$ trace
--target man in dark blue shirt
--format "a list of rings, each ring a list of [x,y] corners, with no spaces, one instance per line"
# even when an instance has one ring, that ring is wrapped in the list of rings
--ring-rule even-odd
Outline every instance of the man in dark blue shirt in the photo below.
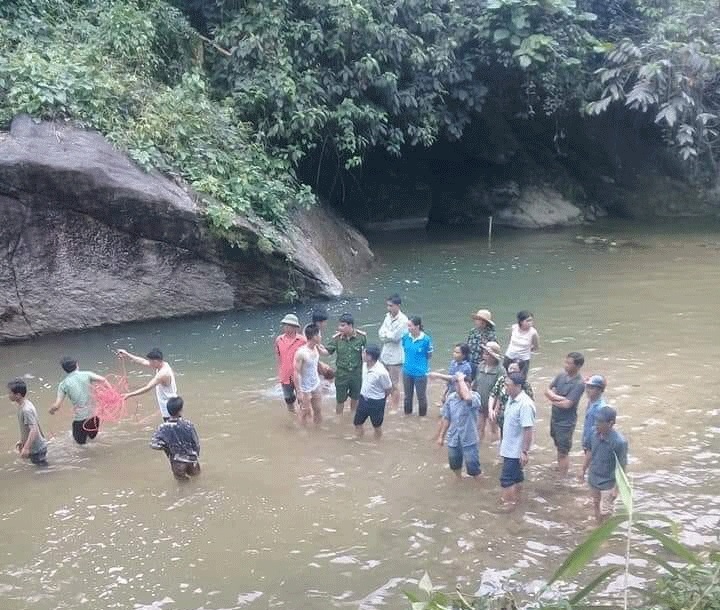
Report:
[[[616,463],[624,470],[627,464],[628,443],[625,439],[614,427],[616,419],[616,412],[613,408],[606,406],[598,410],[595,420],[595,432],[591,439],[591,450],[586,455],[582,473],[584,478],[585,473],[589,470],[588,482],[592,492],[596,520],[598,524],[608,519],[613,513],[615,500],[618,494],[617,485],[615,474]]]

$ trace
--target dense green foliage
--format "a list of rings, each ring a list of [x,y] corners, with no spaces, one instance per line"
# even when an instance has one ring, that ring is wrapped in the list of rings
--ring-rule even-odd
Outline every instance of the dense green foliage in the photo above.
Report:
[[[217,41],[233,50],[231,58],[219,56],[211,62],[216,87],[231,96],[238,113],[255,124],[258,136],[277,154],[297,162],[317,147],[329,151],[348,168],[360,165],[365,154],[378,146],[398,157],[406,146],[430,146],[442,138],[458,141],[473,118],[483,111],[487,98],[531,117],[537,103],[548,115],[573,103],[584,84],[579,68],[596,41],[584,27],[594,16],[574,10],[575,3],[567,0],[335,0],[259,0],[239,3],[238,9],[208,16]]]
[[[632,110],[653,113],[655,122],[663,128],[667,142],[694,171],[696,175],[716,177],[717,171],[716,159],[720,149],[720,4],[703,0],[668,1],[664,3],[644,2],[631,3],[636,13],[628,16],[623,29],[617,28],[613,33],[617,38],[607,52],[605,65],[596,72],[603,89],[599,99],[588,104],[587,111],[591,114],[603,113],[612,103],[622,103]]]
[[[291,205],[313,203],[309,184],[322,192],[321,179],[358,168],[371,153],[402,156],[411,148],[461,140],[475,120],[551,120],[557,124],[582,112],[600,114],[617,104],[639,113],[651,113],[669,143],[697,176],[715,176],[718,148],[720,10],[717,3],[692,0],[177,0],[8,0],[0,5],[0,125],[7,125],[14,115],[23,111],[39,118],[65,119],[100,130],[141,165],[182,178],[205,197],[210,222],[227,237],[235,215],[254,213],[280,223]],[[294,178],[298,170],[305,185]]]
[[[213,99],[200,68],[192,61],[200,40],[179,11],[161,0],[122,1],[19,0],[1,5],[0,12],[0,124],[8,125],[14,115],[25,112],[40,118],[67,119],[103,132],[145,169],[154,168],[187,181],[195,190],[205,195],[210,223],[233,242],[231,227],[235,214],[255,213],[274,222],[283,218],[288,204],[311,202],[313,198],[308,188],[300,186],[292,177],[288,163],[266,154],[229,104]]]

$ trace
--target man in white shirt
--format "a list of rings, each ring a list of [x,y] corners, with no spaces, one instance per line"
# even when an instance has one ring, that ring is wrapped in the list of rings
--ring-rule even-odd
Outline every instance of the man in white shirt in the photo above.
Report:
[[[386,300],[387,314],[378,332],[382,347],[380,358],[381,363],[385,366],[392,382],[392,389],[390,395],[392,409],[398,409],[400,402],[400,393],[399,388],[402,368],[404,361],[404,352],[401,342],[403,335],[407,333],[408,317],[400,310],[401,298],[396,294],[391,296]]]
[[[167,409],[167,401],[171,398],[177,396],[177,390],[174,373],[172,369],[168,363],[164,361],[162,352],[157,348],[153,348],[144,358],[130,353],[123,349],[118,349],[118,355],[155,371],[154,377],[144,386],[136,390],[124,394],[123,397],[126,399],[146,393],[154,388],[155,390],[157,404],[164,422],[170,421],[170,414]]]
[[[369,416],[374,430],[375,438],[379,439],[382,435],[382,426],[387,396],[389,395],[393,386],[388,372],[383,364],[379,360],[381,351],[378,346],[370,345],[365,350],[363,354],[364,365],[363,370],[363,378],[358,405],[354,418],[357,437],[361,437],[364,432],[363,425]]]
[[[502,490],[501,499],[506,511],[513,510],[521,500],[521,493],[524,476],[523,468],[528,464],[528,454],[533,441],[535,422],[535,407],[533,402],[523,390],[525,378],[521,373],[510,373],[505,376],[504,384],[509,400],[505,408],[502,438],[500,452],[503,462],[503,468],[500,477],[500,482]]]

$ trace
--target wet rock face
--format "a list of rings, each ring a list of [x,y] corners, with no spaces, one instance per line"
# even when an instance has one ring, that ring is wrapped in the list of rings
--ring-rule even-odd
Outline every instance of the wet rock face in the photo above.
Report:
[[[526,187],[518,192],[511,204],[496,213],[495,220],[498,225],[508,226],[523,229],[531,229],[572,226],[582,224],[585,219],[582,211],[563,197],[560,193],[549,187]]]
[[[14,121],[10,133],[0,137],[0,341],[21,340],[35,335],[145,319],[162,318],[255,307],[281,302],[291,291],[305,298],[340,296],[343,287],[322,255],[322,243],[314,244],[311,237],[294,225],[282,233],[258,219],[239,218],[237,224],[249,246],[244,249],[232,248],[209,233],[194,199],[179,186],[159,175],[143,173],[99,135],[20,117]],[[365,240],[336,217],[313,209],[312,225],[340,235],[330,247],[354,252],[348,263],[351,271],[369,266],[373,256]],[[273,246],[261,249],[256,246],[261,236]]]

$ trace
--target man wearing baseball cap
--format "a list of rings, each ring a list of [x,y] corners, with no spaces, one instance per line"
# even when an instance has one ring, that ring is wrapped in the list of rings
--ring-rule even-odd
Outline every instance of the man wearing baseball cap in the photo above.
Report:
[[[275,339],[275,350],[278,368],[278,373],[283,393],[283,398],[290,413],[295,413],[296,393],[294,381],[294,358],[298,349],[306,343],[306,339],[300,332],[300,324],[296,314],[288,314],[281,320],[282,334]]]
[[[591,448],[591,442],[594,429],[596,415],[599,410],[607,405],[603,394],[606,388],[606,380],[602,375],[594,374],[585,381],[585,390],[588,400],[582,435],[582,446],[585,453],[589,452]]]

